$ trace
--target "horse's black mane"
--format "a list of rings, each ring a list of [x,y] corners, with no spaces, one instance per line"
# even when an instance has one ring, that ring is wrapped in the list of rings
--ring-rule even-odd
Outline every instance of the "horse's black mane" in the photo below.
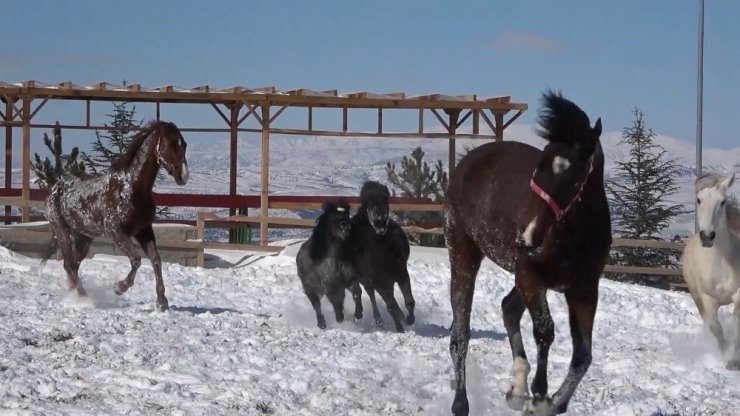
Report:
[[[333,214],[339,207],[349,213],[350,207],[346,200],[340,199],[337,201],[327,201],[322,205],[323,213],[317,218],[316,225],[313,229],[311,238],[312,242],[310,249],[310,257],[315,260],[322,258],[327,254],[332,237],[330,228],[329,215]]]
[[[116,170],[125,169],[131,166],[135,156],[148,136],[161,127],[170,124],[166,122],[158,120],[153,120],[146,125],[143,130],[136,134],[132,140],[125,153],[119,157],[119,158],[112,162],[111,167],[112,170]]]
[[[360,193],[361,203],[362,206],[366,206],[367,202],[372,201],[370,200],[383,201],[389,197],[388,189],[383,185],[375,181],[368,181],[364,183]]]
[[[542,138],[552,143],[562,143],[572,147],[579,143],[589,142],[593,142],[593,137],[591,133],[591,126],[587,114],[571,101],[564,98],[560,91],[556,92],[548,90],[543,94],[542,105],[539,116],[539,124],[540,128],[537,132]]]

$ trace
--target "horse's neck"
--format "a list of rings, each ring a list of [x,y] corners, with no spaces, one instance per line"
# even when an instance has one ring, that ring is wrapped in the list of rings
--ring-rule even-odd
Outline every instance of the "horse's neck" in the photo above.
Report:
[[[726,222],[720,225],[716,231],[715,245],[722,253],[726,257],[737,257],[740,253],[740,237],[730,231]]]
[[[152,134],[142,143],[141,147],[134,157],[131,164],[128,169],[132,184],[132,188],[136,191],[147,193],[151,192],[159,170],[157,150],[157,140]]]

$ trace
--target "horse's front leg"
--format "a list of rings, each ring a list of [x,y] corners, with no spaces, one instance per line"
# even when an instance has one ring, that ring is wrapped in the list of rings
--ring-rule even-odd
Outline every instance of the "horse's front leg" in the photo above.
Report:
[[[566,412],[570,400],[580,382],[590,366],[592,359],[592,332],[598,297],[598,287],[592,290],[579,292],[568,291],[565,295],[569,310],[569,318],[573,349],[572,356],[568,372],[558,391],[553,396],[553,406],[557,413],[562,413]]]
[[[362,290],[359,283],[358,279],[353,279],[349,286],[350,291],[352,295],[355,305],[354,321],[358,325],[361,321],[363,316],[362,295]]]
[[[513,360],[513,380],[510,388],[506,395],[506,400],[509,407],[514,410],[522,410],[525,401],[529,399],[528,376],[530,371],[530,367],[523,344],[520,327],[520,322],[523,314],[526,309],[522,298],[517,288],[513,288],[509,294],[505,296],[501,304],[503,315],[504,323],[512,352]]]
[[[159,311],[166,311],[168,308],[168,301],[165,295],[165,287],[163,281],[161,259],[156,246],[156,239],[152,227],[150,226],[137,233],[135,237],[150,260],[155,273],[156,283],[157,305]]]
[[[540,415],[552,415],[552,400],[547,396],[548,386],[547,378],[549,350],[554,338],[554,323],[550,314],[546,297],[547,289],[534,281],[538,280],[538,275],[521,276],[517,270],[517,281],[529,281],[518,288],[522,296],[524,303],[530,314],[533,324],[533,332],[537,347],[537,366],[531,387],[533,397],[525,402],[525,414]]]
[[[727,370],[740,371],[740,289],[735,292],[732,298],[734,306],[733,318],[736,330],[735,333],[736,333],[733,345],[733,353],[731,357],[726,366]]]

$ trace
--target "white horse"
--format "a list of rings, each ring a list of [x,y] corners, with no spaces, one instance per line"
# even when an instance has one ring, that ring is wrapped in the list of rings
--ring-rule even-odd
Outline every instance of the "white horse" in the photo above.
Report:
[[[697,202],[697,218],[700,231],[689,238],[685,246],[682,260],[683,274],[691,294],[705,323],[716,338],[723,353],[727,351],[729,346],[717,317],[719,306],[734,304],[733,315],[736,335],[727,368],[731,370],[740,370],[740,236],[740,230],[732,231],[728,226],[728,216],[736,216],[740,214],[726,202],[727,191],[734,181],[734,173],[728,176],[710,174],[701,176],[695,181]]]

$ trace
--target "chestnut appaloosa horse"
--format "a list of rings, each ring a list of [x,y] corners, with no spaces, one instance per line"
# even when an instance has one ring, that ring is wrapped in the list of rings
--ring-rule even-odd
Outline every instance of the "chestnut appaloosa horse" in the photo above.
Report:
[[[506,396],[508,405],[527,414],[548,415],[565,412],[572,395],[591,363],[592,328],[597,305],[599,280],[611,246],[610,214],[603,183],[604,157],[599,138],[602,130],[600,118],[592,128],[588,117],[577,105],[553,91],[544,93],[539,135],[548,142],[543,151],[519,142],[495,142],[475,148],[463,158],[451,176],[445,206],[445,232],[451,266],[451,301],[453,316],[450,348],[455,374],[455,396],[451,411],[457,416],[468,415],[469,410],[465,380],[465,363],[470,335],[470,316],[477,272],[484,256],[515,274],[515,286],[502,302],[504,321],[513,355],[513,382]],[[569,310],[573,352],[568,374],[551,399],[548,395],[547,370],[549,348],[554,338],[554,324],[549,311],[546,295],[550,289],[564,293]],[[520,321],[526,308],[530,312],[537,349],[537,367],[529,395],[527,380],[530,368],[520,334]]]
[[[152,226],[156,208],[152,198],[152,189],[160,168],[164,168],[175,180],[178,185],[186,184],[188,177],[188,168],[185,156],[187,146],[180,131],[174,123],[153,120],[144,130],[137,134],[123,156],[112,165],[109,171],[99,176],[69,177],[59,181],[52,189],[46,201],[46,216],[51,226],[53,237],[50,250],[44,261],[61,245],[64,267],[68,277],[69,289],[77,291],[80,296],[87,295],[79,280],[78,272],[80,264],[87,255],[93,239],[102,236],[110,238],[118,248],[128,256],[132,267],[126,278],[117,282],[114,289],[116,294],[121,295],[133,285],[136,273],[141,263],[141,258],[137,252],[131,238],[135,238],[151,261],[156,278],[157,308],[161,311],[169,309],[161,269],[161,261],[156,246]]]

